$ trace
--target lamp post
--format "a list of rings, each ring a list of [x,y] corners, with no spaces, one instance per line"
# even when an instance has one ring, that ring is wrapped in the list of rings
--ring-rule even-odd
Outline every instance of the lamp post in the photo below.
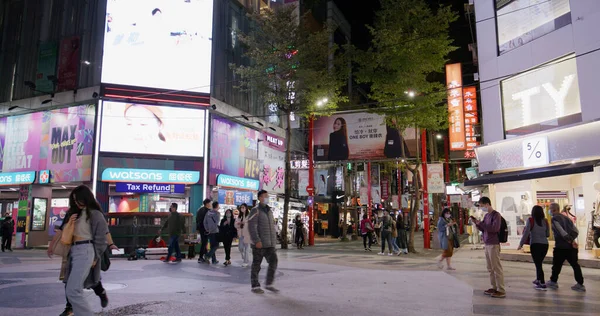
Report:
[[[309,223],[308,227],[309,231],[308,235],[309,242],[309,246],[314,246],[314,180],[314,153],[313,148],[314,116],[310,114],[309,121],[308,150],[309,172],[309,184],[307,188],[308,198],[308,209]],[[328,98],[324,98],[317,101],[316,105],[320,107],[324,105],[328,102]]]
[[[428,195],[427,172],[427,144],[426,137],[427,133],[425,129],[422,129],[421,140],[422,160],[423,180],[423,212],[424,244],[424,249],[430,249],[430,238],[429,215],[429,199]]]

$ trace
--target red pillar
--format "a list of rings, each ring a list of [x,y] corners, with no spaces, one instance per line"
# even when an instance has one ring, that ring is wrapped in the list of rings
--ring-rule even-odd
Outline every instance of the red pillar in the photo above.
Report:
[[[367,207],[367,213],[369,216],[369,218],[372,214],[372,206],[373,208],[372,201],[371,182],[371,164],[369,161],[367,164],[368,171],[367,169],[367,187],[368,191],[367,194],[368,198]]]
[[[459,226],[460,230],[459,232],[460,234],[464,234],[464,215],[463,210],[461,206],[461,203],[459,203]]]
[[[314,212],[313,208],[314,202],[314,164],[313,147],[313,143],[314,121],[313,116],[310,116],[309,121],[308,151],[309,169],[309,184],[307,190],[309,197],[308,213],[309,221],[308,226],[309,234],[309,246],[314,246],[314,226],[313,214]]]
[[[397,164],[397,185],[398,203],[398,210],[403,213],[401,199],[402,194],[401,177],[401,167],[398,161]]]
[[[430,246],[429,207],[428,191],[427,180],[427,145],[426,136],[427,134],[425,129],[422,129],[421,142],[423,174],[422,180],[423,184],[423,196],[424,208],[423,213],[424,225],[424,248],[429,250]]]

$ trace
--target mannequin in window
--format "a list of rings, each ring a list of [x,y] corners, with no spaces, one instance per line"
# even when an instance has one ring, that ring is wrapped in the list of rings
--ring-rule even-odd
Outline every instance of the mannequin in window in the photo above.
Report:
[[[575,225],[577,224],[576,222],[577,218],[576,217],[571,211],[571,205],[566,205],[565,207],[564,205],[562,212],[560,213],[566,216],[572,220]]]

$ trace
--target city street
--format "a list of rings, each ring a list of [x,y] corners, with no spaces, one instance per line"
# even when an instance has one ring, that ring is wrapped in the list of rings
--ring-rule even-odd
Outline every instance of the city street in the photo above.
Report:
[[[537,292],[530,286],[535,274],[533,264],[516,262],[504,262],[507,291],[507,299],[490,299],[481,292],[490,286],[482,251],[462,248],[455,254],[454,263],[456,271],[439,271],[433,259],[439,253],[435,250],[399,257],[377,256],[376,251],[366,254],[358,242],[342,243],[332,241],[302,250],[279,250],[279,266],[276,285],[282,291],[278,294],[267,293],[260,295],[250,293],[249,268],[241,268],[239,254],[235,248],[232,267],[201,265],[194,260],[185,260],[179,264],[167,264],[154,260],[127,261],[122,259],[114,259],[110,270],[102,276],[110,299],[109,307],[102,312],[98,298],[90,290],[88,298],[99,315],[197,315],[201,314],[254,315],[362,315],[372,313],[379,315],[429,315],[442,313],[448,315],[594,315],[600,306],[597,300],[600,289],[600,270],[584,269],[586,293],[573,292],[569,287],[574,284],[572,270],[566,265],[559,281],[561,287],[558,291]],[[49,260],[41,249],[0,254],[0,305],[3,315],[57,315],[63,310],[65,301],[63,287],[57,280],[60,262],[58,258]],[[550,265],[544,265],[547,279],[550,273]],[[266,272],[266,264],[262,265],[261,282]],[[221,248],[217,254],[222,262],[223,252]]]

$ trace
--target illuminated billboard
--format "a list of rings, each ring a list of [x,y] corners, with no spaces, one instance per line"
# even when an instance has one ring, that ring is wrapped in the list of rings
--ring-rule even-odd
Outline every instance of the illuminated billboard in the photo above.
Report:
[[[154,106],[141,104],[112,102],[105,101],[103,105],[101,139],[100,150],[104,152],[127,153],[153,155],[183,156],[192,157],[204,157],[204,142],[205,110],[165,106]]]
[[[211,72],[213,0],[109,0],[107,4],[102,72],[102,83],[209,93],[211,82]]]

